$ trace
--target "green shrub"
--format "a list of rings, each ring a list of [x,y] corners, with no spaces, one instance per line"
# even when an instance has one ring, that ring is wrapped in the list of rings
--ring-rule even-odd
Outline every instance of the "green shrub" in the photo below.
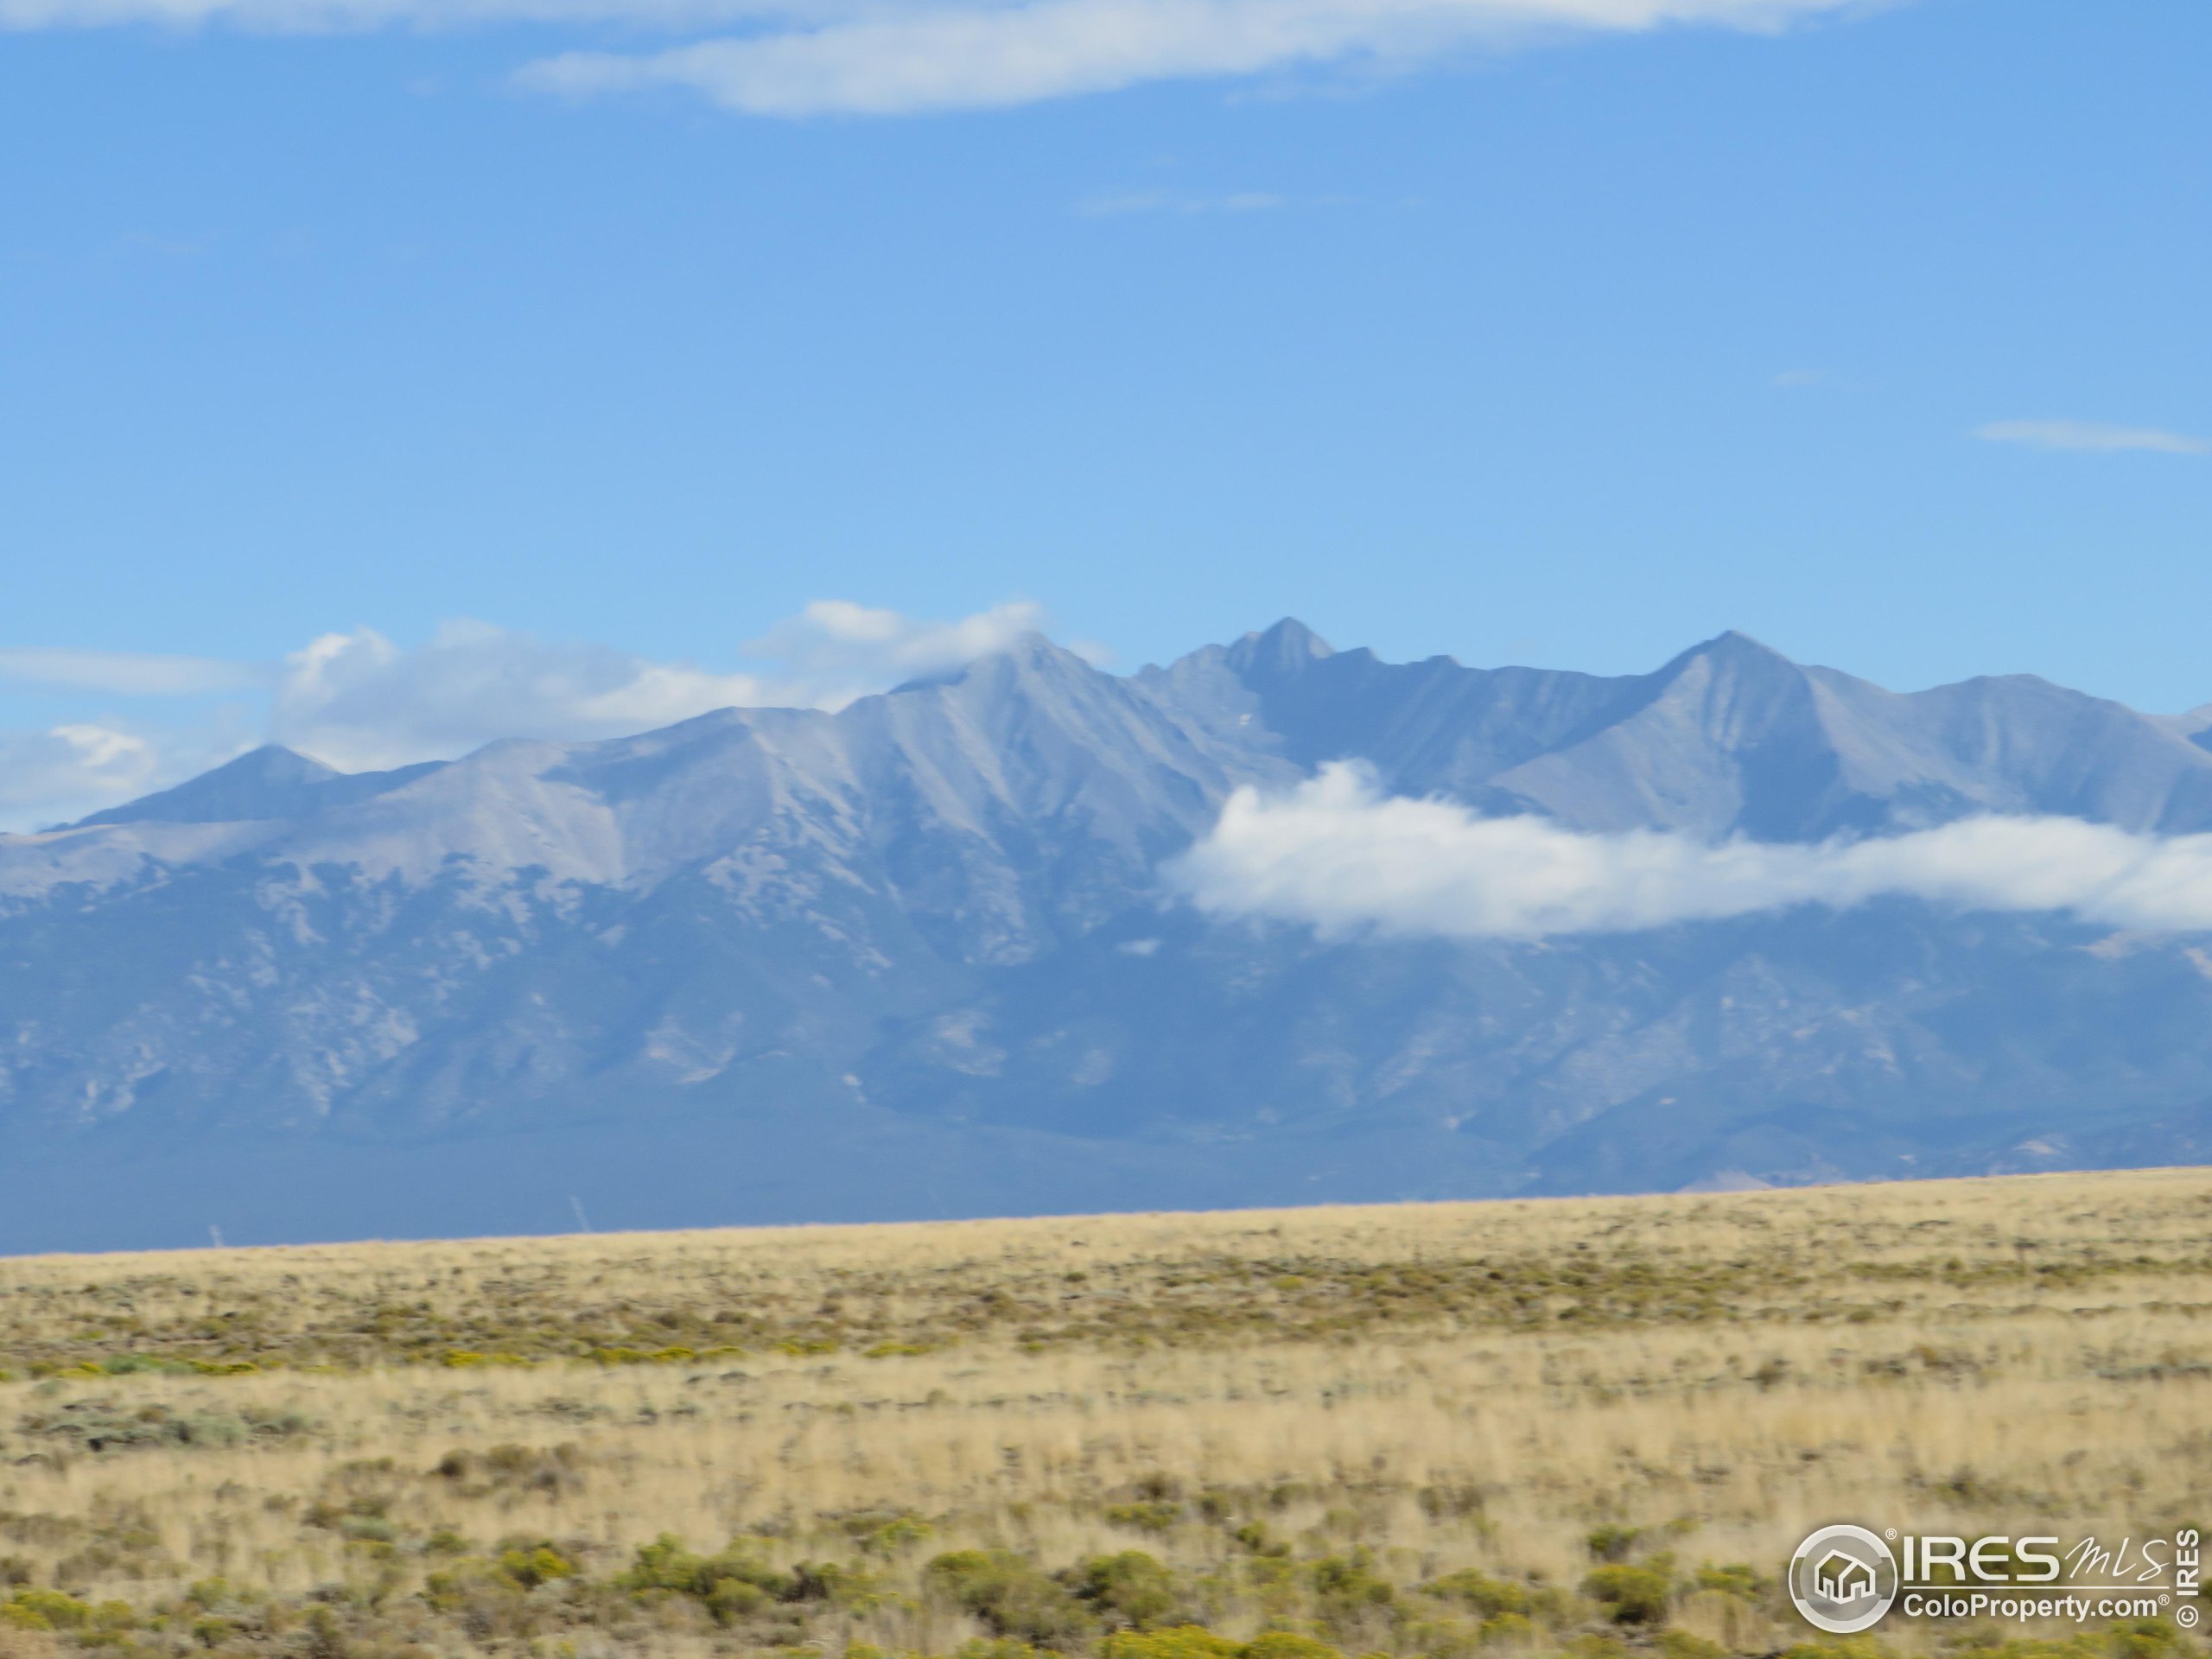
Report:
[[[113,1357],[99,1363],[98,1369],[104,1374],[111,1376],[146,1373],[192,1375],[193,1366],[182,1361],[142,1355],[126,1355]]]
[[[1864,1635],[1845,1637],[1827,1637],[1796,1644],[1785,1650],[1779,1659],[1891,1659],[1891,1650],[1874,1638]]]
[[[1173,1573],[1153,1556],[1140,1551],[1125,1551],[1112,1556],[1094,1558],[1076,1570],[1076,1592],[1081,1599],[1119,1622],[1142,1629],[1162,1623],[1176,1611],[1180,1598]]]
[[[27,1588],[16,1591],[7,1603],[0,1605],[0,1613],[18,1628],[47,1630],[81,1630],[92,1624],[94,1611],[89,1605],[56,1590]]]
[[[1181,1519],[1183,1511],[1180,1504],[1166,1502],[1146,1502],[1110,1505],[1104,1510],[1104,1517],[1109,1524],[1155,1533],[1167,1532]]]
[[[1637,1541],[1642,1536],[1642,1529],[1608,1524],[1598,1527],[1587,1535],[1586,1543],[1590,1554],[1600,1561],[1617,1563],[1625,1560]]]
[[[721,1579],[715,1581],[709,1589],[704,1599],[709,1611],[719,1624],[728,1624],[755,1612],[770,1600],[766,1592],[757,1585],[736,1579]]]
[[[1480,1628],[1480,1638],[1484,1645],[1526,1647],[1534,1643],[1536,1627],[1529,1617],[1521,1612],[1505,1611],[1484,1620]]]
[[[131,1409],[112,1397],[95,1396],[70,1402],[54,1411],[27,1415],[18,1427],[29,1438],[54,1441],[85,1453],[106,1453],[151,1447],[220,1448],[256,1441],[285,1440],[309,1432],[314,1424],[299,1413],[249,1408],[238,1411],[200,1411],[179,1414],[159,1402]]]
[[[2185,1650],[2183,1639],[2173,1624],[2163,1618],[2152,1618],[2115,1626],[2107,1635],[2107,1643],[2113,1659],[2164,1659]]]
[[[750,1599],[724,1586],[746,1586],[757,1592],[764,1601],[796,1599],[794,1580],[762,1562],[742,1541],[735,1541],[716,1555],[705,1558],[689,1551],[678,1536],[663,1533],[652,1543],[639,1547],[632,1567],[617,1579],[617,1586],[635,1592],[665,1592],[695,1598],[711,1605],[718,1592],[730,1608]]]
[[[1292,1548],[1287,1542],[1274,1539],[1265,1521],[1255,1520],[1236,1530],[1231,1535],[1236,1541],[1257,1555],[1281,1558],[1288,1556]]]
[[[1646,1567],[1616,1564],[1597,1567],[1583,1580],[1583,1592],[1605,1605],[1611,1620],[1621,1624],[1658,1624],[1665,1620],[1671,1589],[1668,1577]]]
[[[525,1590],[555,1580],[575,1577],[579,1570],[576,1565],[550,1543],[505,1549],[499,1559],[500,1573]]]
[[[1259,1636],[1243,1647],[1243,1659],[1344,1659],[1340,1650],[1313,1637],[1291,1631],[1274,1631]]]
[[[1527,1615],[1531,1606],[1530,1592],[1523,1586],[1511,1581],[1492,1578],[1471,1567],[1446,1575],[1421,1586],[1425,1593],[1452,1600],[1472,1608],[1489,1619],[1504,1614]]]
[[[964,1643],[957,1652],[956,1659],[1050,1659],[1027,1643],[1014,1638],[1001,1637],[998,1638],[973,1638]]]
[[[1154,1630],[1118,1631],[1108,1637],[1100,1649],[1101,1659],[1242,1659],[1244,1646],[1199,1626],[1186,1624]]]
[[[1747,1600],[1755,1599],[1763,1586],[1762,1578],[1750,1564],[1734,1563],[1717,1566],[1708,1563],[1700,1567],[1694,1576],[1698,1589],[1732,1594]]]
[[[932,1529],[927,1522],[910,1512],[899,1512],[887,1516],[882,1511],[847,1517],[841,1524],[842,1529],[864,1553],[882,1556],[894,1555],[928,1538]]]
[[[996,1634],[1048,1644],[1087,1634],[1090,1622],[1085,1609],[1065,1590],[1014,1551],[970,1549],[940,1554],[925,1567],[924,1580],[928,1587],[982,1621]]]
[[[1313,1592],[1326,1617],[1343,1618],[1363,1608],[1385,1605],[1395,1599],[1395,1586],[1372,1572],[1372,1553],[1363,1547],[1348,1557],[1325,1557],[1312,1564],[1307,1571]]]
[[[833,1561],[799,1564],[791,1573],[783,1599],[791,1601],[825,1603],[848,1611],[866,1611],[886,1599],[873,1575],[861,1569]]]

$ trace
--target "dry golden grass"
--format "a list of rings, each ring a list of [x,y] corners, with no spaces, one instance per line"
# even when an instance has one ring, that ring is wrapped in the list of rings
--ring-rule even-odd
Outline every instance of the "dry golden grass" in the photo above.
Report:
[[[855,1644],[943,1653],[982,1633],[1087,1651],[1119,1624],[1198,1620],[1231,1637],[1300,1628],[1346,1649],[1458,1655],[1488,1644],[1559,1650],[1601,1640],[1606,1610],[1578,1594],[1600,1525],[1639,1530],[1625,1551],[1671,1579],[1677,1652],[1766,1652],[1796,1640],[1769,1583],[1810,1525],[1843,1517],[1929,1530],[2134,1534],[2212,1520],[2212,1171],[2175,1171],[1719,1196],[385,1245],[0,1262],[0,1578],[126,1604],[102,1639],[141,1651],[683,1652]],[[638,1546],[667,1531],[709,1553],[736,1537],[778,1589],[754,1607],[625,1585]],[[978,1612],[925,1564],[963,1548],[1015,1551],[1033,1570],[1069,1575],[1045,1614]],[[1165,1564],[1172,1606],[1146,1619],[1075,1588],[1083,1563],[1135,1548]],[[1535,1596],[1525,1624],[1484,1619],[1419,1587],[1469,1567]],[[543,1545],[575,1574],[535,1590],[504,1552]],[[1751,1566],[1757,1591],[1699,1589],[1698,1568]],[[99,1375],[130,1355],[176,1369]]]

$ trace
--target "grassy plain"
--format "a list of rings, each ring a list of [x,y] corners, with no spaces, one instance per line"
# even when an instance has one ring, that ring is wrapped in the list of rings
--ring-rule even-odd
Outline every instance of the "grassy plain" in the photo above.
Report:
[[[0,1261],[0,1656],[107,1652],[341,1656],[906,1653],[1022,1659],[1033,1649],[1120,1659],[1327,1659],[1330,1653],[1714,1659],[1808,1644],[1775,1582],[1800,1535],[1834,1518],[1940,1531],[2135,1535],[2212,1521],[2212,1171],[2172,1171],[1707,1196],[396,1244]],[[1888,1646],[2108,1659],[2202,1654],[2196,1637],[2160,1621],[2095,1634],[1885,1628]]]

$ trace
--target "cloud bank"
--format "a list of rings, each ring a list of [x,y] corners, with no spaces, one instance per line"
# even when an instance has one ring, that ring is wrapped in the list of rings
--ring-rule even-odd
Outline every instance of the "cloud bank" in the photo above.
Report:
[[[1978,429],[1973,435],[1984,441],[2051,450],[2095,453],[2146,452],[2201,456],[2212,454],[2212,441],[2158,429],[2139,428],[2066,420],[2014,420],[1991,423]]]
[[[1210,835],[1166,868],[1170,884],[1205,912],[1310,924],[1325,937],[1379,935],[1526,940],[1560,935],[1629,931],[1818,905],[1840,909],[1887,896],[1911,897],[1969,910],[2070,912],[2086,921],[2134,930],[2212,930],[2212,836],[2150,837],[2076,820],[1989,817],[1892,837],[1823,844],[1709,843],[1665,832],[1581,834],[1531,817],[1484,818],[1447,801],[1384,798],[1364,767],[1338,762],[1284,796],[1237,791]]]
[[[525,86],[578,96],[671,87],[698,92],[726,108],[754,115],[795,117],[833,113],[887,115],[1008,106],[1179,79],[1235,77],[1351,63],[1406,68],[1459,51],[1560,35],[1645,32],[1677,25],[1770,30],[1802,19],[1858,8],[1857,0],[1022,0],[874,10],[810,29],[787,29],[640,54],[575,51],[541,60],[520,73]]]
[[[725,671],[645,658],[601,645],[544,639],[478,621],[447,622],[423,645],[405,648],[371,627],[324,634],[273,664],[58,648],[0,648],[0,682],[135,698],[204,698],[210,693],[251,694],[258,708],[234,697],[193,719],[122,721],[100,714],[46,728],[0,731],[0,830],[44,827],[168,786],[270,740],[353,772],[456,757],[499,738],[580,741],[628,735],[734,705],[839,709],[862,696],[957,669],[1044,626],[1040,607],[1017,601],[944,622],[836,600],[819,600],[742,645],[742,666]]]

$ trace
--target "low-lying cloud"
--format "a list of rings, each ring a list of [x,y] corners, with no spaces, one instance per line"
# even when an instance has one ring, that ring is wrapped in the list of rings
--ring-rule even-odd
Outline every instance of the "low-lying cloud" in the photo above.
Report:
[[[1897,895],[1972,910],[2069,912],[2088,922],[2134,930],[2212,930],[2212,836],[2149,836],[2073,819],[1985,817],[1891,837],[1812,844],[1709,842],[1665,832],[1579,833],[1533,817],[1485,818],[1448,801],[1383,797],[1368,770],[1338,762],[1285,795],[1241,790],[1230,797],[1213,831],[1167,868],[1170,883],[1204,912],[1311,925],[1325,937],[1375,935],[1528,940],[1548,936],[1629,931],[1818,906],[1839,909]]]

